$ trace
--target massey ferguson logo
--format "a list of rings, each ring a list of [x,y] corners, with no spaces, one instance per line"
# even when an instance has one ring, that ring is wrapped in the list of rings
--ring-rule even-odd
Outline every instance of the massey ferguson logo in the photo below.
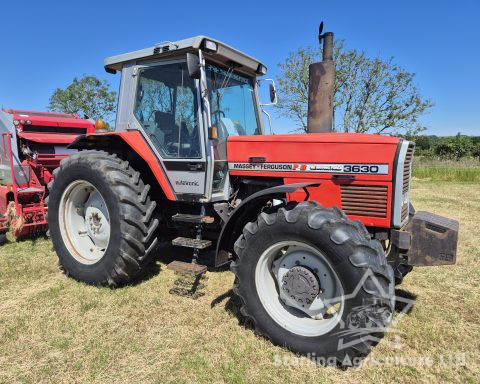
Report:
[[[325,173],[337,173],[360,174],[370,174],[387,175],[389,171],[388,164],[338,164],[304,163],[250,163],[236,162],[234,163],[229,163],[229,170],[236,170],[261,171],[286,172],[302,172]]]
[[[197,181],[196,181],[179,180],[175,181],[175,184],[179,186],[199,186],[199,182]]]

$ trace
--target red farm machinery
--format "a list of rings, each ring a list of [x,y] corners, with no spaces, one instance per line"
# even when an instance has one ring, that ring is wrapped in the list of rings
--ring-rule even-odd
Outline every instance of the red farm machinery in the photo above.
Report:
[[[50,112],[38,112],[8,109],[1,109],[0,114],[0,131],[1,135],[0,154],[0,242],[5,242],[6,232],[11,231],[16,237],[44,232],[48,229],[45,200],[48,194],[47,185],[52,179],[53,170],[58,167],[61,160],[77,150],[66,148],[78,135],[91,133],[95,132],[95,124],[90,120],[82,119],[75,115]]]
[[[202,36],[166,43],[105,59],[105,70],[110,73],[122,73],[115,129],[111,132],[79,135],[69,147],[80,151],[62,160],[50,185],[48,218],[52,240],[62,268],[69,276],[89,284],[114,286],[125,285],[146,271],[147,265],[156,257],[158,245],[165,242],[192,249],[191,260],[173,260],[166,268],[198,278],[209,268],[229,264],[235,276],[233,291],[239,302],[241,315],[250,320],[256,330],[274,343],[303,354],[343,359],[363,356],[377,343],[392,319],[395,300],[394,287],[414,266],[455,264],[458,229],[458,222],[426,212],[415,212],[410,202],[410,186],[415,143],[396,137],[332,132],[334,65],[332,56],[333,33],[319,34],[323,45],[323,61],[310,66],[308,134],[269,135],[262,119],[263,107],[259,100],[259,77],[266,75],[266,67],[259,61],[217,40]],[[276,102],[273,81],[270,85],[270,102]]]

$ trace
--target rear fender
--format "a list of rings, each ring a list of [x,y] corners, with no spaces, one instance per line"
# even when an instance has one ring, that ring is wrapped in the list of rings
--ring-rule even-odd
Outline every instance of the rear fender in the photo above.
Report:
[[[306,201],[309,197],[308,187],[314,187],[319,186],[319,182],[304,182],[306,183],[287,184],[268,188],[257,192],[244,199],[240,205],[233,211],[220,232],[215,255],[215,267],[223,265],[230,261],[230,254],[233,253],[233,245],[242,232],[244,226],[249,222],[255,220],[262,207],[270,200],[274,198],[283,198],[288,193],[292,193],[303,188],[306,194]]]
[[[166,198],[173,201],[177,200],[172,188],[159,161],[149,146],[138,131],[126,131],[124,132],[111,132],[98,134],[82,135],[79,136],[67,147],[75,149],[99,149],[110,150],[118,148],[125,150],[130,150],[134,151],[150,170],[164,193]]]

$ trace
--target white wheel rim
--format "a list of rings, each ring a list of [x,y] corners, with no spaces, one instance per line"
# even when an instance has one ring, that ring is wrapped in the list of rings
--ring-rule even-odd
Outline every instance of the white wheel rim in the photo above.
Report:
[[[284,241],[273,245],[263,252],[258,261],[255,272],[255,281],[257,292],[263,306],[269,315],[275,322],[288,331],[302,336],[313,337],[323,335],[330,331],[337,325],[341,318],[344,310],[344,291],[338,275],[322,252],[315,248],[302,242]],[[286,304],[285,296],[280,294],[279,283],[283,275],[300,257],[302,265],[313,269],[324,291],[306,308],[301,309]],[[278,264],[281,260],[285,261],[285,267]]]
[[[91,183],[83,180],[77,180],[68,185],[61,197],[59,209],[59,221],[61,234],[65,244],[71,255],[79,262],[87,265],[96,263],[102,259],[108,246],[110,238],[110,219],[108,209],[102,195]]]

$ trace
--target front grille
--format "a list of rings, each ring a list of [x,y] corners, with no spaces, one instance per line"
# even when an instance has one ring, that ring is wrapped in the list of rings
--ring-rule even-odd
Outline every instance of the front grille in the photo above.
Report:
[[[341,197],[342,209],[347,215],[364,216],[384,218],[387,216],[388,187],[383,185],[341,185]]]
[[[408,195],[410,188],[411,172],[414,150],[415,146],[414,143],[410,143],[408,147],[405,159],[403,173],[402,196],[402,202],[401,219],[402,223],[407,217],[409,213],[409,202],[403,201],[403,196]]]

